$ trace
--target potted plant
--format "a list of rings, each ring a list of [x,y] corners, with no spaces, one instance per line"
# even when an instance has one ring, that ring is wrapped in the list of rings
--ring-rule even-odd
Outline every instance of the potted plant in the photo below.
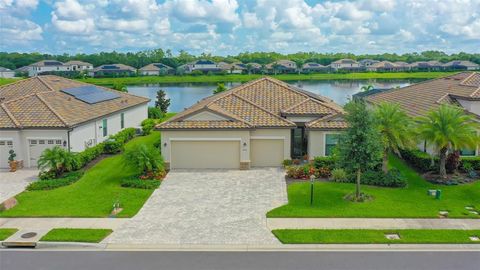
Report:
[[[15,161],[16,154],[14,150],[12,149],[10,150],[9,151],[9,155],[8,159],[10,170],[10,172],[15,172],[17,170],[17,166],[18,164],[16,160]]]

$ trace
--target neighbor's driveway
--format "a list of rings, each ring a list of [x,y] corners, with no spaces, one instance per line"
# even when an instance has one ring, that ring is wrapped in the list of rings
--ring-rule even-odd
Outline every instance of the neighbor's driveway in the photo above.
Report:
[[[266,212],[287,202],[286,190],[283,170],[276,168],[265,168],[246,171],[220,170],[171,171],[160,187],[152,195],[137,215],[114,232],[106,241],[110,243],[153,244],[274,244],[279,242],[266,227]]]
[[[10,198],[23,191],[28,184],[33,181],[37,179],[38,170],[34,169],[29,169],[25,168],[15,172],[11,172],[7,169],[0,169],[0,203],[1,203]]]

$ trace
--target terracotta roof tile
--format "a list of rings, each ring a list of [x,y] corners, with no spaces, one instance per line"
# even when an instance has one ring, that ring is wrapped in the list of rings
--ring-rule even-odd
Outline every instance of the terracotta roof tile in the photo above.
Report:
[[[205,128],[206,124],[210,128],[215,128],[211,126],[228,127],[231,122],[213,123],[208,125],[203,121],[183,121],[190,116],[206,109],[219,112],[219,114],[227,115],[234,120],[243,121],[247,128],[283,127],[287,128],[296,127],[295,123],[283,117],[282,112],[286,110],[291,109],[290,115],[295,114],[303,115],[308,114],[322,116],[336,114],[343,112],[342,108],[326,98],[307,92],[275,79],[269,77],[265,77],[241,85],[224,92],[208,97],[180,113],[166,122],[156,126],[160,129],[179,128]],[[238,124],[230,124],[232,128],[239,128]]]
[[[93,104],[88,104],[60,91],[60,90],[70,88],[88,85],[88,84],[56,76],[40,76],[20,81],[0,87],[0,98],[4,98],[0,103],[5,113],[10,115],[15,126],[19,128],[34,127],[71,127],[84,122],[94,119],[134,106],[148,102],[149,99],[97,86],[99,88],[117,93],[120,97],[118,98]],[[0,124],[0,128],[12,128],[12,123],[2,118]]]
[[[326,116],[316,120],[314,120],[306,124],[307,129],[322,129],[326,130],[337,129],[344,129],[348,127],[347,123],[344,119],[342,114],[335,114],[337,115],[332,115]]]

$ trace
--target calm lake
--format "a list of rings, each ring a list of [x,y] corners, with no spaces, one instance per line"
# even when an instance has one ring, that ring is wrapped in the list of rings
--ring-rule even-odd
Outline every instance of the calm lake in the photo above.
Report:
[[[171,99],[171,105],[168,111],[175,112],[179,112],[195,103],[201,99],[211,95],[213,90],[217,87],[217,83],[175,83],[171,84],[153,84],[128,86],[129,93],[151,98],[150,106],[153,106],[157,90],[162,89],[166,91],[167,97]],[[336,80],[327,81],[324,80],[320,81],[287,81],[291,84],[311,92],[325,96],[332,99],[339,104],[344,105],[351,96],[359,91],[362,86],[372,84],[375,88],[386,89],[399,86],[402,87],[418,82],[418,80]],[[230,82],[224,85],[229,88],[242,84],[239,82]]]

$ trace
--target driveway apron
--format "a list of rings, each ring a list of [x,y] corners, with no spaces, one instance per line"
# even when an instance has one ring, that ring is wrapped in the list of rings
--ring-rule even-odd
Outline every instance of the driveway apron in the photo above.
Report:
[[[152,244],[274,244],[279,243],[266,226],[266,212],[275,207],[285,204],[287,199],[284,174],[280,168],[263,168],[245,171],[233,170],[207,170],[171,171],[162,184],[152,195],[137,215],[128,221],[113,233],[106,241],[110,243]]]

